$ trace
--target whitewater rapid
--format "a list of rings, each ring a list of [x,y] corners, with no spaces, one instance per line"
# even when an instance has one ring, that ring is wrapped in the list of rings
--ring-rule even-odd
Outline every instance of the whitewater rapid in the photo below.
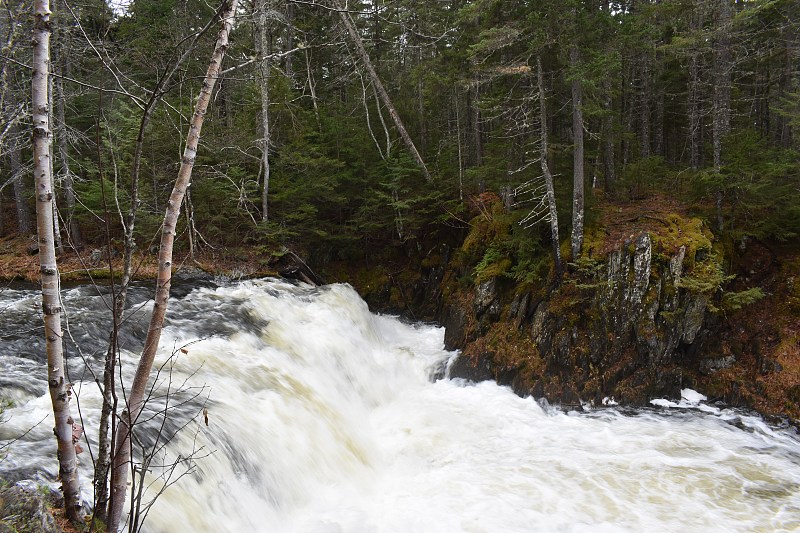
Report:
[[[800,443],[791,431],[772,428],[755,416],[704,404],[687,390],[688,403],[663,403],[664,408],[633,411],[609,409],[565,413],[491,383],[471,384],[458,380],[436,379],[454,353],[444,351],[442,328],[406,324],[392,317],[373,315],[352,288],[344,284],[315,288],[271,280],[260,280],[198,289],[172,301],[158,362],[157,391],[140,438],[145,447],[157,442],[157,434],[179,433],[154,458],[147,481],[151,495],[182,472],[186,474],[165,490],[148,512],[144,530],[151,533],[206,532],[322,533],[591,532],[669,532],[794,531],[800,529]],[[0,476],[32,477],[52,481],[56,468],[40,342],[36,291],[8,289],[0,294],[0,397],[15,401],[0,425],[0,442],[31,431],[10,447],[0,466]],[[71,333],[91,368],[99,368],[107,322],[102,296],[89,286],[65,290]],[[95,440],[100,394],[71,342],[71,378],[79,384],[81,411],[90,441]],[[123,374],[131,375],[151,306],[143,288],[132,297],[133,317],[126,325]],[[85,493],[89,499],[90,459],[87,453],[81,455]],[[158,413],[167,402],[176,406],[165,422]],[[159,464],[178,464],[175,470],[159,468]]]

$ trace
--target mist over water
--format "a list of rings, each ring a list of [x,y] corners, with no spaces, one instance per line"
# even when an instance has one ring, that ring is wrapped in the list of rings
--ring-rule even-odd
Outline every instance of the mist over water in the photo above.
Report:
[[[443,350],[443,329],[422,325],[408,325],[390,317],[373,315],[351,287],[339,284],[315,289],[272,280],[198,289],[171,303],[159,361],[158,388],[139,439],[147,445],[182,428],[151,465],[149,493],[158,492],[171,472],[158,464],[177,464],[169,479],[187,473],[161,495],[148,513],[146,532],[416,533],[421,532],[639,532],[794,531],[800,529],[800,443],[791,432],[778,430],[745,413],[689,402],[658,410],[596,410],[585,413],[562,413],[489,382],[475,385],[458,380],[433,380],[454,354]],[[0,441],[7,441],[46,419],[12,447],[0,467],[2,476],[53,479],[56,469],[36,292],[27,290],[0,292],[0,396],[15,401],[0,427]],[[109,319],[102,297],[94,288],[80,287],[64,291],[72,335],[90,364],[99,371]],[[95,439],[100,398],[91,376],[71,345],[70,375],[80,392],[81,410],[90,440]],[[144,288],[133,291],[132,308],[141,308],[125,326],[123,374],[131,376],[151,308]],[[84,490],[89,490],[91,457],[81,454]],[[176,406],[165,422],[158,412],[166,404]]]

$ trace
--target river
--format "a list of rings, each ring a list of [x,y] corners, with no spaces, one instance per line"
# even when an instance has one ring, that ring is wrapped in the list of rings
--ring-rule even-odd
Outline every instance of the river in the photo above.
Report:
[[[685,399],[643,409],[599,408],[567,413],[489,382],[477,384],[437,378],[454,354],[443,350],[443,329],[372,314],[356,292],[346,284],[314,288],[273,280],[257,280],[191,289],[180,288],[171,303],[157,366],[160,370],[139,438],[140,446],[156,450],[147,470],[145,502],[171,482],[148,511],[143,531],[151,533],[206,532],[322,533],[591,532],[672,532],[793,531],[800,529],[800,442],[791,430],[772,427],[753,414],[706,403],[700,394],[684,390]],[[8,447],[0,464],[0,477],[52,482],[57,469],[46,385],[38,292],[28,287],[0,291],[0,397],[12,402],[0,424],[0,444],[26,433]],[[63,290],[69,326],[70,374],[90,443],[79,457],[85,497],[90,500],[90,450],[95,441],[100,397],[89,369],[99,369],[109,322],[106,288],[83,286]],[[123,337],[123,376],[132,376],[151,308],[146,287],[133,289]]]

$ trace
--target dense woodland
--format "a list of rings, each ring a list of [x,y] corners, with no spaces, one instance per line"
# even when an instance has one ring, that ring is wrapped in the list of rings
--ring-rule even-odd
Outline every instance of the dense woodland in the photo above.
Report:
[[[800,120],[799,6],[794,0],[526,1],[494,0],[333,2],[255,0],[239,5],[229,51],[208,114],[177,245],[187,251],[245,245],[298,250],[316,262],[374,259],[389,244],[407,244],[467,222],[480,194],[498,194],[521,221],[512,252],[533,263],[548,251],[554,230],[578,254],[583,224],[592,222],[592,204],[603,199],[676,199],[692,206],[716,233],[791,242],[800,230],[798,139],[792,132]],[[138,250],[152,247],[181,157],[186,130],[216,33],[214,5],[190,0],[133,0],[127,7],[94,0],[53,3],[52,83],[53,155],[61,247],[101,246],[109,229],[113,246],[121,250],[128,232]],[[5,1],[0,26],[3,41],[1,134],[3,233],[32,234],[33,196],[30,137],[31,1]]]

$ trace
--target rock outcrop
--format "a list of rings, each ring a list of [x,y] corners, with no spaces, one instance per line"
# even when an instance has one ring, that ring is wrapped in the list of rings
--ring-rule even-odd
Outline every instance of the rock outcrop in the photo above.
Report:
[[[588,402],[599,404],[607,397],[630,404],[642,404],[655,397],[679,397],[680,389],[691,385],[698,371],[727,363],[703,359],[715,318],[708,313],[723,278],[708,235],[687,244],[666,243],[661,235],[645,231],[623,240],[605,255],[584,258],[573,265],[560,285],[555,287],[522,286],[512,280],[495,277],[482,281],[445,304],[442,313],[447,348],[464,350],[451,369],[451,376],[474,380],[494,379],[513,388],[519,394],[539,397],[569,405]]]
[[[62,529],[58,526],[55,519],[48,510],[46,497],[40,492],[23,488],[17,485],[10,485],[4,487],[0,486],[0,533],[63,533]]]

